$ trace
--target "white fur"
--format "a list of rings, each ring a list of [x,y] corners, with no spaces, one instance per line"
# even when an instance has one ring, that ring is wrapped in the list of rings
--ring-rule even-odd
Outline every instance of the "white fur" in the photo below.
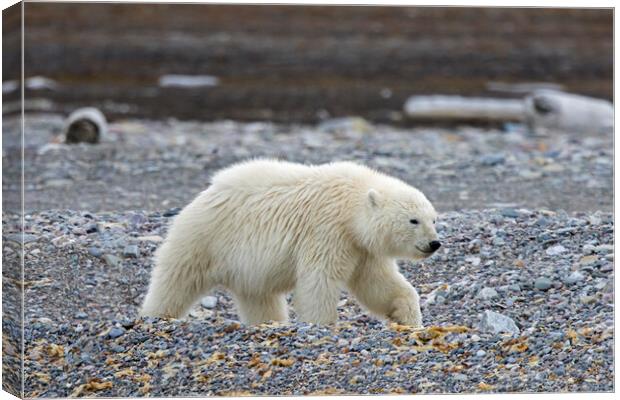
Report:
[[[175,217],[166,240],[158,250],[149,289],[141,311],[143,315],[177,317],[184,315],[193,303],[217,285],[233,292],[241,319],[244,323],[255,324],[271,320],[286,321],[288,316],[285,295],[293,290],[295,311],[302,320],[314,323],[330,323],[336,320],[340,289],[347,289],[371,312],[403,324],[418,326],[422,324],[418,294],[398,271],[395,258],[420,259],[428,256],[428,243],[438,238],[433,224],[437,213],[421,192],[399,180],[354,163],[346,162],[309,166],[273,160],[254,160],[232,166],[217,173],[212,179],[212,184]],[[410,219],[418,219],[418,225],[411,224]]]

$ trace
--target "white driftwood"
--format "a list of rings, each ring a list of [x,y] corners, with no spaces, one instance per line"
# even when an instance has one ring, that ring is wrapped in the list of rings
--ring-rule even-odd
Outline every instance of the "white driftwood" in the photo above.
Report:
[[[521,121],[524,117],[524,105],[523,100],[482,98],[442,95],[432,95],[428,96],[413,96],[408,99],[404,107],[405,112],[410,119],[458,120],[477,120],[500,121]]]
[[[540,90],[525,98],[526,121],[530,127],[540,134],[546,131],[564,131],[590,133],[604,133],[613,131],[614,121],[614,112],[612,103],[606,100],[549,90]]]
[[[63,131],[66,140],[68,134],[73,127],[73,125],[82,121],[87,121],[91,123],[95,126],[97,137],[97,142],[103,140],[107,137],[108,129],[106,118],[98,109],[91,107],[84,107],[76,110],[69,115],[65,121]]]
[[[507,83],[509,82],[488,82],[485,87],[490,91],[508,93],[512,93],[526,95],[535,92],[539,90],[555,90],[559,91],[564,89],[563,85],[555,83],[539,82]]]

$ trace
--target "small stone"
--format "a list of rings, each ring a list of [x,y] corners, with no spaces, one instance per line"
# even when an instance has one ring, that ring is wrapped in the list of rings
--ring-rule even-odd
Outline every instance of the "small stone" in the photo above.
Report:
[[[500,297],[495,289],[489,287],[485,287],[478,293],[476,297],[485,300],[491,300]]]
[[[140,236],[136,238],[138,241],[142,241],[153,242],[158,243],[163,241],[163,239],[161,236],[155,235],[151,235],[149,236]]]
[[[76,312],[75,317],[77,319],[86,319],[88,316],[89,315],[84,312],[81,311],[77,313]]]
[[[564,281],[567,284],[571,285],[584,280],[585,279],[585,275],[584,275],[579,271],[575,271],[569,275]]]
[[[163,217],[171,217],[176,215],[182,210],[178,207],[175,207],[167,210],[163,213]]]
[[[585,305],[589,305],[595,303],[596,301],[596,297],[592,296],[581,296],[579,300],[580,300],[581,303]]]
[[[217,297],[213,296],[206,296],[202,298],[201,303],[202,307],[206,308],[207,309],[212,309],[216,307],[218,301]]]
[[[594,252],[596,247],[590,244],[585,244],[582,249],[583,253],[586,254],[590,254]]]
[[[509,333],[513,335],[517,335],[520,331],[513,320],[508,317],[490,310],[485,310],[482,318],[480,322],[480,328],[484,331],[493,333],[497,334],[500,333]]]
[[[125,347],[117,344],[116,344],[111,347],[114,352],[117,353],[121,353],[125,351],[126,350]]]
[[[101,249],[97,247],[91,247],[89,248],[88,249],[88,253],[93,256],[96,257],[101,257],[103,253]]]
[[[475,334],[474,333],[471,337],[471,339],[473,342],[477,342],[481,340],[480,336],[479,336]]]
[[[598,256],[596,255],[588,255],[590,256],[585,256],[580,259],[579,264],[579,265],[583,266],[592,264],[598,261]]]
[[[118,338],[119,337],[123,335],[126,331],[124,328],[115,326],[108,332],[108,337],[112,339]]]
[[[511,208],[507,208],[502,210],[501,213],[502,216],[510,218],[517,218],[521,215],[520,214],[517,210]]]
[[[106,263],[107,264],[112,267],[118,267],[122,265],[122,259],[116,256],[110,254],[106,254],[102,257]]]
[[[614,253],[609,253],[605,255],[605,259],[609,261],[613,261],[614,259]]]
[[[133,244],[125,246],[123,252],[124,257],[129,257],[138,258],[140,254],[138,246],[134,244]]]
[[[86,234],[90,234],[95,233],[98,231],[98,228],[97,224],[93,224],[95,223],[86,225],[84,229],[85,229]]]
[[[603,254],[613,253],[614,249],[614,246],[609,244],[604,244],[606,245],[601,245],[597,246],[594,248],[594,252],[598,253]]]
[[[461,373],[457,373],[453,375],[454,379],[460,381],[467,381],[468,379],[467,375]]]
[[[501,164],[505,162],[505,156],[502,154],[490,154],[483,156],[479,159],[480,163],[484,166],[495,166]]]
[[[477,266],[480,265],[481,261],[480,257],[472,256],[467,256],[466,258],[465,256],[465,261],[472,264],[473,266]]]
[[[545,291],[549,289],[552,285],[552,281],[548,278],[544,277],[540,277],[535,280],[534,286],[536,289]]]
[[[484,357],[486,355],[486,351],[485,351],[481,349],[477,351],[476,354],[477,357]]]
[[[18,233],[14,234],[7,234],[3,236],[6,240],[14,242],[20,244],[22,243],[22,235],[21,233]],[[23,238],[24,244],[25,244],[36,241],[40,238],[39,237],[35,235],[29,234],[23,234]]]
[[[564,246],[560,245],[556,245],[546,249],[546,254],[550,256],[553,256],[561,254],[567,251],[567,250]]]

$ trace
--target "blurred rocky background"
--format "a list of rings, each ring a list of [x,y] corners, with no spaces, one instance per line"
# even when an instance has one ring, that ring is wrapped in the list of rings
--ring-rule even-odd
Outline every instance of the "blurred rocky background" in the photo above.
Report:
[[[497,83],[543,82],[561,85],[567,91],[607,99],[612,98],[612,10],[588,9],[377,7],[175,5],[157,4],[134,4],[26,3],[25,8],[25,77],[38,77],[26,87],[27,108],[67,112],[86,104],[100,108],[108,117],[135,116],[155,118],[260,120],[310,122],[333,116],[358,115],[373,121],[398,122],[407,97],[418,94],[450,94],[509,97],[523,95],[498,88]],[[20,77],[18,16],[5,16],[3,61],[4,81]],[[19,100],[19,91],[6,88],[5,102]],[[17,109],[5,103],[5,113]]]

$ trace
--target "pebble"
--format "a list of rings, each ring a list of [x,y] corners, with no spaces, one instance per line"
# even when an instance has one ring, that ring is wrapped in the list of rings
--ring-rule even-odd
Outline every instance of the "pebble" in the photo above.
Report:
[[[502,154],[489,154],[484,156],[483,156],[479,159],[480,163],[484,166],[494,166],[505,163],[505,156]]]
[[[84,312],[81,311],[75,314],[75,318],[80,319],[84,319],[88,318],[88,314]]]
[[[477,297],[483,300],[491,300],[500,297],[495,289],[488,287],[486,287],[484,288],[478,292]]]
[[[585,275],[584,275],[579,271],[573,271],[569,276],[564,279],[565,283],[571,285],[584,280],[585,279]]]
[[[111,328],[111,329],[108,333],[108,337],[112,339],[118,338],[119,337],[123,335],[126,331],[124,328],[115,326]]]
[[[212,309],[216,307],[218,301],[217,297],[213,296],[206,296],[201,299],[201,306],[207,309]]]
[[[598,261],[598,256],[596,255],[588,255],[590,256],[585,256],[580,259],[579,264],[583,266],[592,264]]]
[[[583,253],[586,254],[590,254],[595,252],[595,246],[590,244],[585,244],[583,247]]]
[[[585,296],[580,296],[580,298],[579,299],[582,304],[589,305],[594,303],[597,301],[596,297],[592,296],[587,296],[587,295]]]
[[[534,285],[536,289],[545,291],[552,287],[552,282],[549,278],[545,277],[540,277],[535,280]]]
[[[605,244],[607,245],[601,245],[597,246],[592,250],[597,253],[604,254],[613,253],[614,249],[614,246],[609,244]]]
[[[509,208],[508,209],[504,209],[501,211],[501,215],[505,217],[512,218],[517,218],[521,215],[520,214],[517,210]]]
[[[102,256],[103,252],[102,249],[101,249],[97,247],[89,247],[88,249],[88,253],[93,256],[98,258]]]
[[[174,207],[176,208],[173,208],[166,210],[163,214],[164,217],[169,217],[176,216],[181,210],[182,209],[178,207]]]
[[[566,252],[567,250],[564,246],[560,245],[556,245],[546,249],[546,254],[550,256],[555,256]]]
[[[129,257],[138,258],[140,254],[138,246],[134,244],[131,244],[126,246],[123,250],[123,254],[125,257]]]
[[[481,349],[477,351],[476,354],[477,357],[484,357],[486,355],[486,351],[485,351]]]
[[[106,263],[107,264],[112,267],[118,267],[122,265],[122,259],[116,256],[110,254],[106,254],[102,257]]]
[[[496,312],[489,310],[485,310],[483,314],[482,318],[480,322],[480,327],[483,331],[490,332],[495,334],[504,333],[509,333],[513,335],[517,335],[520,331],[513,320],[506,316]]]

